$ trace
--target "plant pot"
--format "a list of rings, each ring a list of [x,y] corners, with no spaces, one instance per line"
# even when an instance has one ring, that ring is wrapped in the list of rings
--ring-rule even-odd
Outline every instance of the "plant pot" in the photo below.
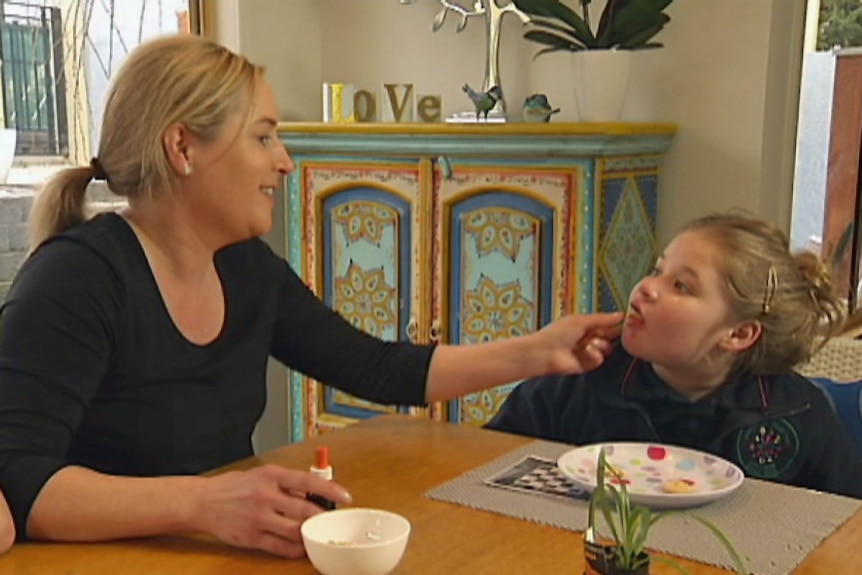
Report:
[[[634,570],[621,568],[616,565],[613,561],[613,556],[614,545],[591,542],[584,540],[584,546],[585,566],[584,575],[649,575],[650,563],[651,563],[648,553],[642,552],[638,557],[646,559],[646,563]]]
[[[578,111],[580,122],[616,122],[620,120],[628,89],[632,54],[632,50],[583,50],[572,53],[575,88],[575,101]]]
[[[643,565],[639,568],[635,570],[623,569],[612,565],[604,575],[649,575],[650,564],[648,563]]]

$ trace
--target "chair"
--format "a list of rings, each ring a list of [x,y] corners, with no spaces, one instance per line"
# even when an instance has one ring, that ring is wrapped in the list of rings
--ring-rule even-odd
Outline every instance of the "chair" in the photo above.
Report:
[[[821,388],[826,394],[831,404],[850,433],[856,445],[858,454],[862,458],[862,340],[845,337],[838,337],[832,339],[806,363],[797,367],[797,371]]]

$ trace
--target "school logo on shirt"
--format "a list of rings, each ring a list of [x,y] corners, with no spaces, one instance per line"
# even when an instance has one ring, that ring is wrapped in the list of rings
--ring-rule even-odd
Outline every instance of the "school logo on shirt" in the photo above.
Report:
[[[738,459],[746,475],[757,478],[770,479],[778,477],[789,468],[798,455],[800,447],[798,433],[794,425],[788,419],[782,418],[740,430],[737,436],[737,453]]]

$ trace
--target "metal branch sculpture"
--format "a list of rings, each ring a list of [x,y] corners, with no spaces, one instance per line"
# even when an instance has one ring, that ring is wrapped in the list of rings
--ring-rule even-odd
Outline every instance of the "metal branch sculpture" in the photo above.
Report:
[[[485,71],[483,83],[483,92],[487,92],[495,86],[502,87],[499,72],[499,54],[501,26],[503,19],[507,13],[515,14],[524,24],[530,22],[530,17],[516,7],[514,1],[510,1],[503,5],[498,4],[498,0],[476,0],[472,8],[468,9],[452,0],[439,0],[442,8],[434,18],[432,28],[435,33],[442,28],[448,13],[452,12],[461,16],[455,32],[461,33],[466,27],[470,17],[477,16],[484,16],[486,31],[486,50]],[[505,115],[505,102],[500,99],[491,114]]]

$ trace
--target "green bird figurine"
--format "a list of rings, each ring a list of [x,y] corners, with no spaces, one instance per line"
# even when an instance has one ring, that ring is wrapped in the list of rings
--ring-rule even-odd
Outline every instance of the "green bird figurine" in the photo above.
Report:
[[[526,97],[523,108],[523,116],[526,121],[531,122],[549,122],[551,116],[559,112],[560,108],[552,108],[549,103],[547,96],[544,94],[534,94]]]
[[[498,101],[503,100],[503,94],[500,87],[494,86],[486,92],[477,92],[471,88],[467,83],[461,88],[472,101],[476,110],[476,117],[477,122],[482,114],[487,122],[488,113],[494,108]]]

